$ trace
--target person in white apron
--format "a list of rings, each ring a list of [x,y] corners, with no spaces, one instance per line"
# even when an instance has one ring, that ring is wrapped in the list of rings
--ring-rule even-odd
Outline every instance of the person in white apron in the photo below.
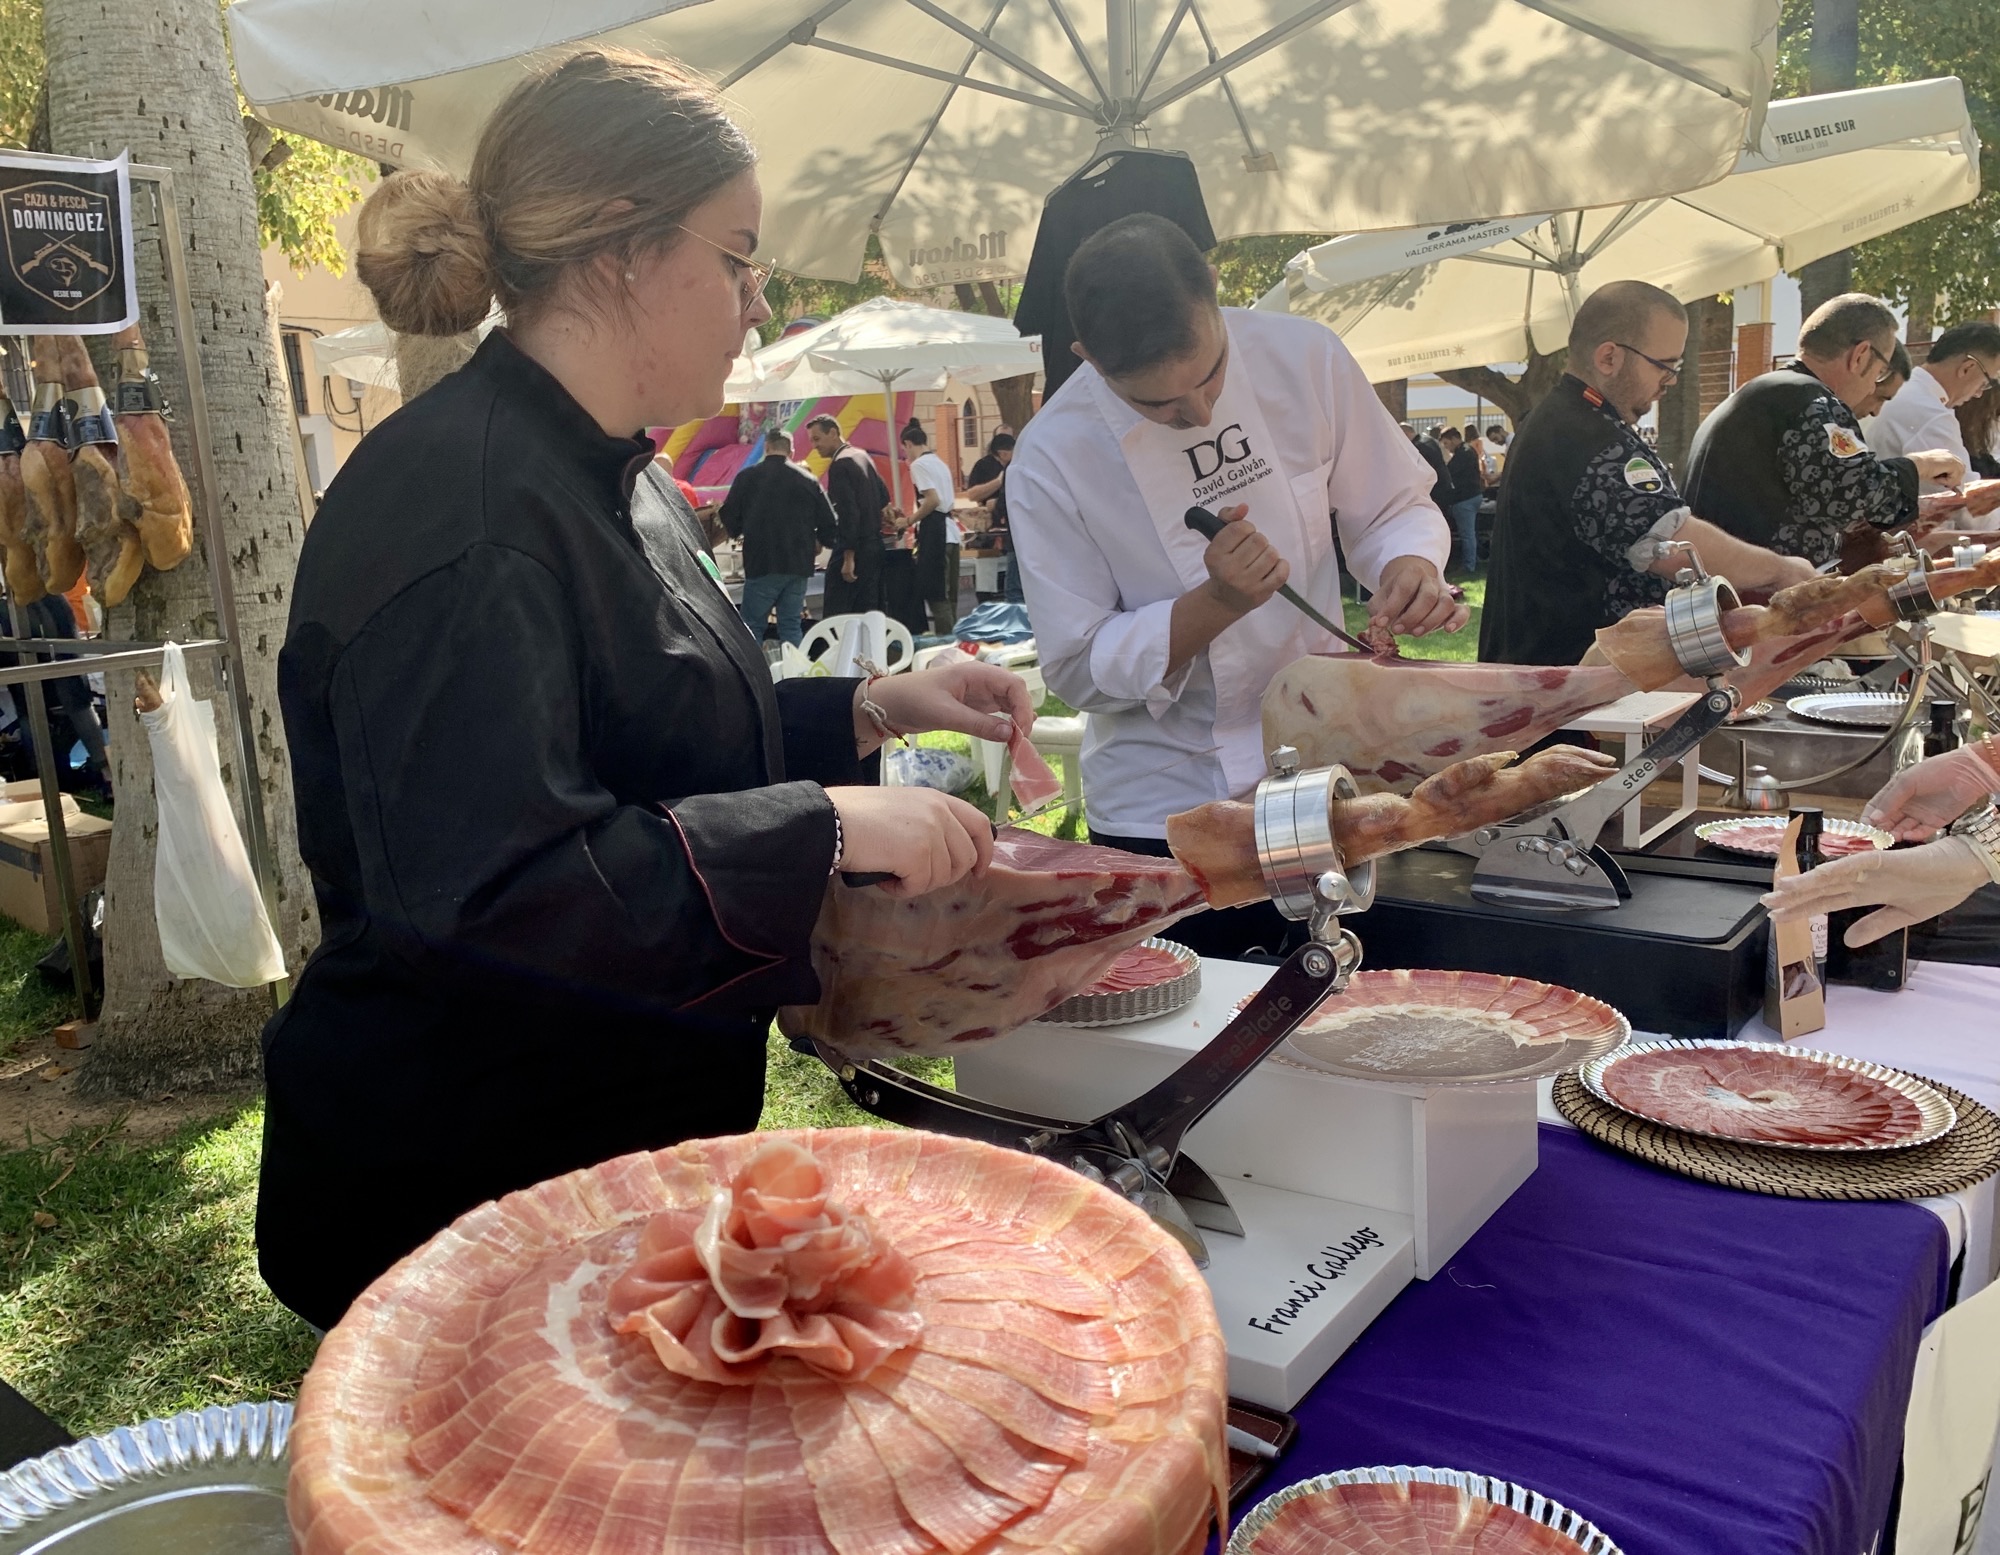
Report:
[[[1443,582],[1450,532],[1429,495],[1434,475],[1390,418],[1346,348],[1322,325],[1285,315],[1217,307],[1214,272],[1177,226],[1143,214],[1109,225],[1076,252],[1065,280],[1082,365],[1022,432],[1007,479],[1011,532],[1046,681],[1052,693],[1090,716],[1082,757],[1086,815],[1094,842],[1163,854],[1166,817],[1211,800],[1246,796],[1266,773],[1260,702],[1271,679],[1292,660],[1344,646],[1275,593],[1286,582],[1338,621],[1341,561],[1372,591],[1372,627],[1407,636],[1460,628],[1468,614]],[[1199,915],[1174,931],[1205,955],[1278,948],[1287,930],[1272,908]],[[1184,526],[1191,505],[1232,520],[1213,543]]]

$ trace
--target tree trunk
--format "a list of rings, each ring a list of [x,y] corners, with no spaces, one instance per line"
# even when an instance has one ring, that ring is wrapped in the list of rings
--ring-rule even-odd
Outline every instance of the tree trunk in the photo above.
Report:
[[[1858,66],[1858,0],[1812,0],[1810,51],[1810,90],[1814,95],[1850,90],[1856,85]],[[1803,320],[1828,299],[1852,290],[1852,250],[1842,250],[1802,267],[1799,276]]]
[[[1686,482],[1688,457],[1695,434],[1709,409],[1703,391],[1703,357],[1728,349],[1733,313],[1731,306],[1714,297],[1692,299],[1687,305],[1689,327],[1684,354],[1684,372],[1660,399],[1659,410],[1659,452],[1679,484]],[[1739,365],[1739,376],[1745,381],[1762,370],[1761,364]]]
[[[277,934],[294,973],[318,937],[317,916],[298,850],[288,750],[276,698],[275,671],[303,531],[289,443],[289,397],[267,314],[254,189],[218,7],[210,0],[155,0],[113,7],[94,0],[45,0],[51,142],[58,152],[107,157],[129,148],[135,161],[171,168],[214,445],[216,490],[204,490],[189,434],[189,398],[148,195],[134,201],[142,326],[177,417],[170,421],[176,452],[195,499],[195,553],[170,574],[147,573],[125,604],[108,613],[107,636],[143,640],[214,635],[218,625],[205,571],[211,513],[224,515],[267,826],[277,861]],[[107,696],[117,809],[106,888],[105,995],[99,1033],[80,1081],[93,1094],[143,1094],[242,1082],[258,1074],[258,1032],[271,1009],[268,993],[173,978],[163,966],[153,905],[155,807],[149,740],[132,712],[133,676],[111,674]],[[238,784],[230,708],[206,660],[192,663],[197,695],[213,698],[226,782]]]
[[[1408,421],[1408,379],[1404,378],[1377,383],[1372,386],[1378,399],[1398,423]]]
[[[1537,354],[1531,359],[1519,379],[1511,378],[1493,368],[1484,366],[1440,371],[1438,376],[1454,386],[1498,405],[1515,429],[1519,429],[1533,409],[1559,382],[1566,368],[1566,351]]]
[[[1018,434],[1034,413],[1033,398],[1034,374],[1029,374],[994,381],[990,385],[1003,423]],[[981,281],[975,286],[969,283],[954,283],[955,296],[961,310],[1006,318],[1006,308],[996,285],[990,281]]]

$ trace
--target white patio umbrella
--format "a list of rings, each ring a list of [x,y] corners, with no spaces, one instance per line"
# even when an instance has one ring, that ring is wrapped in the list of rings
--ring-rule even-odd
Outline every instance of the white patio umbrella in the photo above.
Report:
[[[1402,0],[564,0],[240,0],[227,11],[238,78],[261,118],[381,162],[465,171],[488,110],[537,63],[566,47],[597,41],[679,59],[719,81],[761,149],[766,253],[795,273],[851,279],[874,230],[899,283],[919,287],[1021,275],[1047,194],[1107,143],[1181,149],[1194,158],[1216,234],[1379,228],[1583,207],[1697,187],[1724,176],[1757,133],[1770,81],[1781,0],[1457,0],[1435,5]]]
[[[1022,337],[1007,319],[933,308],[885,297],[868,300],[813,328],[774,342],[740,363],[724,391],[730,401],[799,400],[822,396],[882,393],[885,405],[884,423],[890,434],[891,498],[900,503],[894,444],[896,433],[894,395],[902,389],[940,389],[951,383],[972,386],[1041,369],[1040,338]]]
[[[316,369],[321,376],[342,376],[354,381],[394,391],[399,389],[393,332],[379,320],[372,321],[314,337],[311,343]]]
[[[1956,77],[1772,102],[1758,150],[1744,153],[1731,177],[1681,196],[1586,212],[1341,237],[1297,256],[1259,306],[1316,318],[1338,333],[1374,381],[1445,368],[1518,360],[1563,346],[1577,305],[1598,286],[1613,279],[1646,279],[1684,300],[1755,282],[1974,199],[1979,190],[1979,145]]]

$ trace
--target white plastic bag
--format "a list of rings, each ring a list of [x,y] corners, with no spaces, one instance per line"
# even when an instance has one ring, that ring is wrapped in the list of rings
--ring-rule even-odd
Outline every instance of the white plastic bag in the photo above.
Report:
[[[273,931],[221,777],[212,704],[192,698],[181,648],[167,643],[160,678],[161,707],[140,714],[151,744],[158,815],[155,879],[156,918],[165,964],[176,976],[202,978],[233,987],[262,986],[286,976],[282,950]]]

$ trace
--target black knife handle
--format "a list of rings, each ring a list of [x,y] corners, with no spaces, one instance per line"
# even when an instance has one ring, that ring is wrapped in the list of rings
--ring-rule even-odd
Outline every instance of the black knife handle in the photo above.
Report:
[[[1206,509],[1198,506],[1191,506],[1184,515],[1184,523],[1187,528],[1201,534],[1211,541],[1219,536],[1225,526],[1223,521],[1218,516]]]

